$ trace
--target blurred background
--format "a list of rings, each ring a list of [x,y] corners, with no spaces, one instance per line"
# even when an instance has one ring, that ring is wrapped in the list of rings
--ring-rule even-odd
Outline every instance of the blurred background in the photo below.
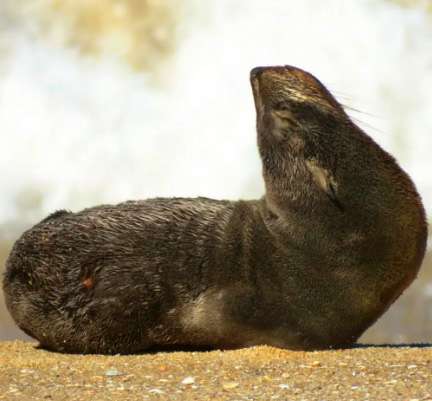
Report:
[[[65,208],[74,211],[98,204],[158,196],[205,196],[217,198],[259,198],[263,193],[260,163],[256,146],[254,106],[248,79],[249,69],[261,65],[292,64],[313,72],[347,106],[353,119],[398,160],[415,181],[430,216],[432,205],[432,2],[428,0],[335,0],[319,1],[253,0],[35,0],[30,1],[0,0],[0,270],[13,243],[22,232],[56,209]],[[362,342],[375,343],[432,342],[432,255],[429,251],[418,279],[379,321],[362,338]],[[28,338],[10,320],[0,293],[0,339]]]

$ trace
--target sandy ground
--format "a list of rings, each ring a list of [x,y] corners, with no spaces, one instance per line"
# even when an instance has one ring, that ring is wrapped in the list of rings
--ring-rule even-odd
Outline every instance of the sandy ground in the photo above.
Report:
[[[37,349],[34,344],[16,341],[0,343],[0,400],[148,400],[269,400],[344,400],[377,400],[432,401],[432,347],[365,347],[346,350],[311,352],[296,352],[267,347],[258,347],[233,351],[189,352],[167,352],[129,356],[71,355],[59,354]]]

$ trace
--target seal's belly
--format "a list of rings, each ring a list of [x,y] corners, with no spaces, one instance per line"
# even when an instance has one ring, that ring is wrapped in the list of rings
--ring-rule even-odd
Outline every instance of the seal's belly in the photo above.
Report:
[[[235,288],[227,288],[225,289],[211,289],[206,291],[194,300],[180,308],[178,319],[184,335],[183,339],[186,344],[203,345],[213,347],[232,348],[245,347],[264,344],[284,348],[302,348],[302,333],[297,331],[295,327],[288,327],[280,324],[280,318],[272,324],[263,324],[263,320],[259,315],[267,311],[258,310],[263,308],[255,298],[256,294]],[[243,310],[239,310],[238,305],[244,305]],[[253,298],[254,306],[248,305]],[[251,311],[248,316],[246,311]],[[271,311],[267,312],[271,316]]]
[[[378,317],[380,308],[372,302],[370,297],[364,297],[364,302],[359,303],[357,298],[353,299],[349,297],[343,305],[338,301],[333,304],[327,304],[322,310],[311,310],[305,305],[291,304],[285,297],[273,298],[269,301],[264,299],[257,299],[256,294],[252,289],[233,287],[222,289],[211,289],[204,292],[194,300],[178,308],[176,316],[177,323],[182,329],[182,343],[225,348],[245,347],[264,344],[279,347],[293,349],[306,349],[329,348],[354,343],[368,325]],[[347,315],[347,319],[342,319],[343,323],[339,325],[335,315],[342,316]],[[298,314],[299,308],[304,314]]]

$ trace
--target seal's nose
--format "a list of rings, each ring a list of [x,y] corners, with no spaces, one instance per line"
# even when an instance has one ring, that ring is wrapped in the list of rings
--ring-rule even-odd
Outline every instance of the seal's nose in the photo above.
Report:
[[[266,67],[256,67],[252,69],[250,73],[250,79],[254,79],[260,77],[258,76],[262,73],[265,68]]]

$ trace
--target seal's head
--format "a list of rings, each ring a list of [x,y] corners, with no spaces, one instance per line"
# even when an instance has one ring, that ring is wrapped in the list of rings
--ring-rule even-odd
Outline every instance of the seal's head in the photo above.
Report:
[[[273,109],[283,108],[293,103],[307,103],[311,102],[320,104],[322,107],[333,108],[331,107],[341,108],[335,99],[319,80],[307,72],[296,67],[288,66],[276,66],[274,67],[257,67],[251,70],[250,77],[257,107],[262,106],[261,101],[269,107]]]
[[[322,121],[315,121],[321,116],[328,124],[330,115],[344,122],[349,119],[342,107],[320,81],[309,73],[296,67],[286,66],[277,66],[275,67],[257,67],[251,71],[250,76],[257,114],[258,129],[260,133],[269,130],[278,139],[283,140],[289,134],[293,135],[310,134],[311,123],[315,122],[322,129]]]
[[[342,107],[320,81],[309,73],[291,66],[277,66],[275,67],[258,67],[253,69],[250,74],[257,115],[258,142],[263,165],[264,176],[268,195],[268,199],[283,198],[283,203],[292,202],[296,203],[296,207],[304,206],[311,210],[310,206],[311,202],[326,203],[330,197],[337,209],[342,210],[344,205],[337,199],[336,162],[341,159],[339,152],[347,146],[339,144],[345,142],[349,143],[347,136],[358,135],[356,127],[352,130],[354,126]]]

